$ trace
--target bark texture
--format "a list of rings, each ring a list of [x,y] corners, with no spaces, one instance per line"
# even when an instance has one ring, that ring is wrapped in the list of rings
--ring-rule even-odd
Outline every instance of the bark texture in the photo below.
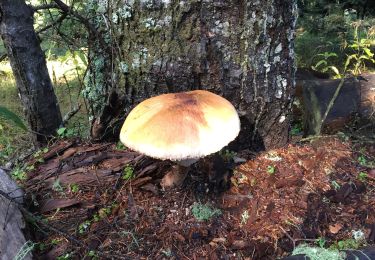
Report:
[[[33,27],[33,9],[22,0],[0,0],[0,33],[7,51],[21,100],[30,129],[34,132],[35,142],[42,143],[55,134],[56,130],[61,125],[61,115],[57,101],[48,72],[44,54],[41,48]]]
[[[121,114],[122,119],[133,106],[144,99],[161,93],[185,91],[193,89],[206,89],[222,95],[233,103],[241,116],[242,128],[240,138],[242,149],[257,144],[268,149],[284,145],[288,141],[289,115],[294,89],[294,33],[296,18],[296,1],[272,0],[232,1],[189,1],[159,0],[123,1],[107,1],[108,5],[101,5],[100,1],[89,8],[95,9],[97,16],[95,22],[98,29],[113,48],[106,51],[109,59],[103,60],[105,48],[100,47],[91,49],[90,57],[98,61],[97,57],[103,59],[98,62],[91,62],[89,79],[97,78],[99,72],[103,74],[101,85],[88,84],[87,93],[95,93],[106,101],[105,106],[97,107],[94,113],[93,135],[97,137],[102,136],[111,124],[112,117]]]

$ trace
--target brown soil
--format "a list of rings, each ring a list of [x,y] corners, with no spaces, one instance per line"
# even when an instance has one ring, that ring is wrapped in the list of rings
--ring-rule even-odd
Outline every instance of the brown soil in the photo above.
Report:
[[[189,175],[181,187],[163,191],[160,186],[160,180],[171,168],[172,162],[154,160],[134,152],[116,149],[114,144],[87,144],[76,141],[61,141],[50,147],[48,152],[30,161],[35,167],[25,185],[26,191],[29,196],[29,206],[35,214],[47,220],[46,224],[59,230],[54,232],[37,225],[32,226],[35,242],[40,242],[36,257],[51,259],[70,253],[74,259],[83,259],[92,249],[99,258],[147,259],[273,259],[287,255],[300,243],[313,242],[323,236],[329,244],[341,240],[351,238],[353,230],[362,230],[369,244],[375,243],[375,147],[344,142],[334,138],[322,138],[310,144],[294,144],[284,148],[253,155],[243,164],[237,165],[218,156],[207,158],[191,168]],[[220,214],[206,221],[199,221],[191,214],[194,203],[208,204],[221,210]],[[134,170],[134,178],[127,180],[123,179],[125,167]],[[363,178],[358,178],[360,171],[368,174]],[[250,153],[243,152],[240,157]]]

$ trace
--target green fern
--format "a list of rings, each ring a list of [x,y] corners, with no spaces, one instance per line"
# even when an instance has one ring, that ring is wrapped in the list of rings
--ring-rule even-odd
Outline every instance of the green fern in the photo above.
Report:
[[[5,107],[1,106],[0,107],[0,118],[2,118],[8,120],[12,122],[17,126],[25,130],[27,130],[27,128],[20,117]]]

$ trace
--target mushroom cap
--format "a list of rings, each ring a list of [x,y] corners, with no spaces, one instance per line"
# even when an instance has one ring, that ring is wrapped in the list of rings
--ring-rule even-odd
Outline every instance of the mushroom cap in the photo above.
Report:
[[[230,142],[236,138],[240,130],[240,121],[237,113],[233,105],[228,101],[222,97],[208,91],[200,90],[195,91],[165,94],[150,98],[137,105],[128,115],[121,129],[120,138],[121,142],[126,146],[134,150],[154,158],[163,159],[169,159],[175,161],[200,158],[220,150]]]

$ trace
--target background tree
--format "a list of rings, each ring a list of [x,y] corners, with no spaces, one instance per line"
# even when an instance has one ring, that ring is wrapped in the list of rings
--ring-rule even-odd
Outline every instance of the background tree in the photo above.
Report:
[[[43,143],[49,138],[54,135],[62,122],[61,115],[51,81],[47,70],[45,57],[33,27],[34,24],[33,15],[35,11],[22,0],[0,0],[0,33],[6,49],[12,68],[21,100],[24,108],[26,118],[31,130],[34,134],[34,141]]]
[[[94,17],[89,22],[95,27],[96,35],[91,35],[89,46],[89,63],[84,94],[90,104],[93,121],[92,135],[96,138],[115,136],[126,114],[135,104],[148,97],[162,93],[184,91],[194,89],[206,89],[220,94],[230,100],[237,108],[241,116],[242,124],[241,143],[243,148],[255,144],[270,148],[285,145],[288,139],[289,119],[289,111],[293,95],[294,83],[294,32],[296,20],[296,1],[267,0],[263,1],[108,1],[92,0],[87,3],[87,17]]]

